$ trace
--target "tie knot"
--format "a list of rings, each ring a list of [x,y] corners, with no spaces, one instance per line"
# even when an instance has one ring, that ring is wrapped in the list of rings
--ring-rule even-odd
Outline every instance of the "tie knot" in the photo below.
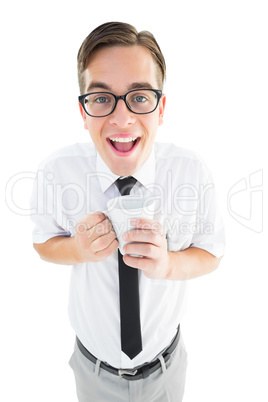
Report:
[[[129,195],[131,190],[137,181],[134,177],[130,176],[123,178],[116,179],[115,184],[119,190],[121,196],[128,195]]]

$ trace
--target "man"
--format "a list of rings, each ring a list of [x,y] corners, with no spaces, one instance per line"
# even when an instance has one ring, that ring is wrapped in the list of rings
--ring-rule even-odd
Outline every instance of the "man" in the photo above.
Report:
[[[172,145],[155,143],[157,128],[163,121],[166,97],[162,92],[165,75],[165,60],[155,39],[149,32],[137,32],[134,27],[123,23],[107,23],[95,29],[85,40],[78,53],[78,73],[80,89],[79,105],[85,128],[89,133],[93,143],[77,144],[59,151],[41,164],[33,193],[32,206],[41,212],[32,217],[36,224],[33,236],[35,249],[44,260],[56,263],[74,265],[71,278],[69,312],[71,323],[77,337],[74,354],[69,362],[74,371],[79,401],[181,401],[183,397],[187,358],[180,331],[180,323],[183,311],[186,280],[209,273],[216,269],[223,254],[224,239],[223,228],[216,209],[214,188],[210,174],[203,162],[191,152]],[[154,220],[135,219],[132,224],[136,229],[123,234],[127,243],[124,257],[118,251],[118,240],[105,211],[109,199],[129,194],[155,198],[157,207]],[[40,196],[40,181],[45,189],[43,197]]]

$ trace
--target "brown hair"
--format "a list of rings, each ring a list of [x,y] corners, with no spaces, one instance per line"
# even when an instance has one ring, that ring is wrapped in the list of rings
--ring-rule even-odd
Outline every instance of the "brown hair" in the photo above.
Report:
[[[138,45],[143,46],[149,50],[158,68],[157,80],[159,83],[159,89],[162,89],[166,73],[166,67],[164,57],[159,46],[154,37],[149,31],[143,31],[139,32],[130,24],[118,22],[108,22],[97,27],[86,37],[79,50],[77,58],[78,74],[78,78],[81,95],[85,89],[85,85],[84,72],[88,65],[91,57],[96,50],[106,47],[119,46],[129,46]]]

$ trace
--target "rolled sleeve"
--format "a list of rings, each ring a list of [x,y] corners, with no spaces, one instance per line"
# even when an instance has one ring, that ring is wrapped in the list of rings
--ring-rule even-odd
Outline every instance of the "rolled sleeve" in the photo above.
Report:
[[[30,203],[31,208],[34,213],[32,213],[31,218],[34,224],[32,235],[33,242],[38,244],[43,243],[52,238],[58,236],[71,236],[70,231],[63,227],[60,217],[62,216],[58,212],[54,202],[54,186],[53,182],[47,180],[49,172],[46,168],[40,167],[37,172],[33,187]]]
[[[194,232],[191,243],[191,247],[195,247],[203,249],[207,251],[218,258],[223,256],[225,249],[225,233],[223,221],[221,217],[217,203],[215,186],[210,171],[206,168],[205,175],[203,171],[203,177],[201,186],[202,190],[200,193],[199,204],[197,209],[196,220],[197,221],[195,234]]]

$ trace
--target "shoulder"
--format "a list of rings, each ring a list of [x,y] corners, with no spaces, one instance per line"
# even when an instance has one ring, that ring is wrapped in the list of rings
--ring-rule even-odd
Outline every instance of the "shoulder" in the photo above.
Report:
[[[209,182],[213,181],[210,169],[208,167],[200,155],[191,150],[176,146],[175,144],[169,143],[155,143],[156,175],[166,179],[171,175],[176,181],[188,183]]]
[[[168,143],[156,142],[154,145],[156,160],[160,162],[161,160],[165,161],[169,161],[172,163],[176,162],[182,164],[193,164],[206,165],[200,155],[193,151],[192,150],[180,147],[172,143]]]
[[[46,167],[53,166],[60,164],[60,165],[71,162],[72,164],[79,163],[79,161],[86,160],[88,163],[92,159],[96,159],[96,150],[92,142],[88,142],[86,143],[78,143],[71,145],[67,146],[57,150],[44,159],[39,165],[39,169],[45,169]]]

